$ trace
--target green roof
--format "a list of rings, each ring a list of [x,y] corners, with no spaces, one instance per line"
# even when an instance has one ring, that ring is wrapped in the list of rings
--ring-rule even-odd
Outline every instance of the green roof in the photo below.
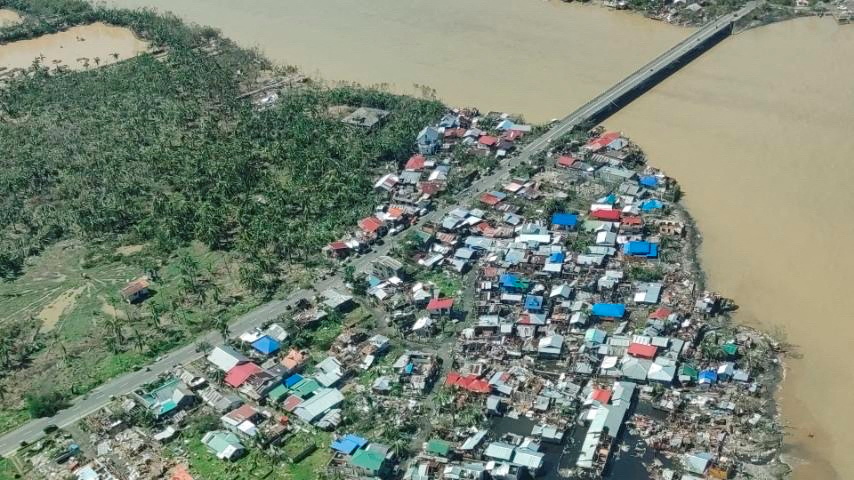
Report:
[[[381,470],[385,461],[385,456],[378,452],[364,449],[359,449],[351,456],[350,463],[355,466],[366,470],[372,473],[376,473]]]
[[[206,446],[218,454],[226,450],[230,446],[237,448],[241,448],[243,447],[238,437],[234,433],[222,431],[216,431],[209,439]]]
[[[283,384],[279,384],[274,388],[270,391],[268,395],[270,399],[274,401],[278,401],[288,393],[288,389]]]
[[[738,350],[738,346],[735,344],[731,343],[727,343],[722,346],[722,350],[726,355],[730,356],[734,356],[737,354]]]
[[[308,396],[318,389],[321,386],[317,380],[313,378],[307,378],[302,380],[296,384],[291,388],[292,393],[302,398],[304,398]]]
[[[428,441],[426,451],[431,454],[439,456],[447,456],[448,452],[449,452],[451,447],[450,443],[444,440],[434,438]]]
[[[696,380],[698,377],[699,371],[691,365],[687,364],[683,364],[680,369],[680,375],[688,376],[692,379]]]

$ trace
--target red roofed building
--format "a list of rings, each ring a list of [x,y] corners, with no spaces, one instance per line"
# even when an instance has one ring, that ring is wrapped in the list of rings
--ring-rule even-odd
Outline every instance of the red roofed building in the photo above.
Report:
[[[450,313],[454,303],[454,298],[434,298],[429,301],[427,308],[428,312],[440,314],[445,313]]]
[[[672,313],[671,309],[664,307],[660,307],[650,314],[649,318],[652,319],[663,320],[668,318]]]
[[[517,130],[509,130],[502,135],[502,138],[508,141],[512,142],[524,136],[524,132]]]
[[[235,366],[228,371],[224,379],[225,383],[235,388],[238,388],[244,384],[249,378],[251,376],[262,371],[260,367],[254,363],[246,363]]]
[[[569,168],[573,166],[576,161],[574,157],[567,155],[562,155],[557,159],[556,164],[558,167]]]
[[[445,138],[461,138],[465,136],[466,128],[449,128],[445,129],[443,136]]]
[[[488,381],[479,378],[473,374],[462,376],[458,372],[450,371],[446,378],[446,385],[455,386],[474,393],[481,393],[485,394],[491,392],[491,388]]]
[[[485,204],[492,206],[494,206],[501,202],[501,199],[494,195],[488,192],[486,192],[480,196],[479,200]]]
[[[631,343],[628,349],[628,354],[639,358],[650,359],[650,360],[655,358],[657,351],[657,347],[652,345],[646,345],[638,343]]]
[[[611,391],[607,389],[601,388],[594,388],[591,394],[591,400],[598,402],[602,405],[606,405],[609,401],[611,396]]]
[[[498,139],[496,137],[488,135],[484,135],[480,137],[479,136],[478,143],[481,145],[489,147],[495,146],[498,143]]]
[[[327,248],[327,252],[329,256],[336,258],[342,258],[347,256],[350,252],[350,248],[345,242],[341,241],[337,241],[329,244]]]
[[[379,219],[373,216],[370,216],[359,220],[358,225],[361,230],[365,233],[371,235],[378,235],[382,230],[384,226],[383,222]]]
[[[590,217],[597,220],[610,221],[619,221],[621,217],[621,212],[618,210],[601,210],[596,210],[591,213]]]
[[[411,157],[407,162],[404,169],[408,171],[421,171],[425,165],[426,159],[423,155],[417,154]]]
[[[619,132],[607,132],[591,140],[584,146],[589,150],[593,152],[599,151],[604,148],[615,140],[621,137]]]
[[[282,406],[283,409],[288,412],[293,412],[299,405],[303,403],[303,399],[295,395],[289,395],[283,403]]]
[[[420,182],[418,186],[421,193],[430,196],[434,195],[441,190],[441,186],[438,182],[426,181],[424,182]]]

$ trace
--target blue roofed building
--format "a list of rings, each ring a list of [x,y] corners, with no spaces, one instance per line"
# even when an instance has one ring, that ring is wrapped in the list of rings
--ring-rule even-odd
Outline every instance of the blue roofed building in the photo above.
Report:
[[[367,445],[368,441],[362,437],[352,434],[347,434],[335,440],[331,444],[331,448],[336,451],[347,455],[351,455],[358,449]]]
[[[562,229],[571,230],[576,228],[578,221],[577,215],[569,213],[556,213],[552,215],[552,225],[554,229]]]
[[[622,318],[625,314],[626,309],[624,304],[600,303],[595,303],[592,308],[592,315],[605,318]]]
[[[659,209],[663,208],[664,204],[660,200],[654,199],[644,201],[640,206],[640,209],[644,212],[650,212]]]
[[[268,335],[264,335],[252,343],[252,347],[257,351],[264,355],[268,356],[277,353],[280,349],[280,343]]]
[[[644,186],[650,188],[656,188],[658,185],[658,178],[652,175],[645,176],[641,176],[639,179],[639,183]]]
[[[529,281],[512,274],[505,273],[500,276],[500,283],[502,288],[506,290],[513,291],[526,291],[529,286]]]
[[[658,258],[658,246],[657,244],[644,241],[631,241],[623,245],[623,254],[637,257]]]
[[[283,383],[284,383],[285,387],[290,388],[297,384],[304,379],[303,378],[300,374],[293,374],[285,379]]]
[[[707,369],[701,371],[698,376],[698,384],[703,385],[709,386],[717,382],[718,377],[717,372],[713,369]]]
[[[534,295],[528,295],[525,300],[525,309],[530,312],[538,312],[542,310],[543,306],[543,297]]]

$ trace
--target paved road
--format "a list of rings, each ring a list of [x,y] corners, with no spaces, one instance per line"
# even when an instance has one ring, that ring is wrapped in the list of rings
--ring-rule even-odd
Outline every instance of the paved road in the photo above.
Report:
[[[736,20],[756,8],[760,3],[753,2],[738,12],[723,17],[705,26],[657,58],[555,124],[550,130],[527,145],[514,157],[508,160],[493,173],[475,181],[460,196],[474,198],[491,189],[498,181],[508,178],[511,169],[529,161],[532,156],[545,150],[552,141],[605,110],[607,106],[681,57],[696,45],[717,34]],[[74,400],[72,406],[50,418],[35,419],[0,438],[0,455],[6,456],[14,452],[23,440],[31,443],[43,436],[43,428],[52,424],[61,427],[69,425],[105,406],[112,396],[119,396],[142,386],[158,375],[202,356],[192,344],[168,354],[145,369],[123,375]],[[242,333],[286,312],[290,306],[328,288],[343,288],[343,279],[338,275],[318,282],[313,291],[301,290],[294,292],[284,299],[269,302],[238,318],[231,324],[231,332]],[[386,237],[384,245],[378,246],[371,252],[354,260],[352,264],[359,271],[367,271],[374,259],[388,253],[395,243],[406,235]],[[417,225],[439,220],[456,205],[451,204],[433,211],[421,218]],[[215,345],[223,340],[218,333],[212,332],[199,339]]]

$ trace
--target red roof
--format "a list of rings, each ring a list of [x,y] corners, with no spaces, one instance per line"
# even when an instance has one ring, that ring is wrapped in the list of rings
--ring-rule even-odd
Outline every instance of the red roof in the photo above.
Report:
[[[423,169],[426,161],[426,159],[423,155],[417,154],[411,157],[407,162],[405,166],[405,170],[416,171]]]
[[[560,156],[557,160],[557,164],[560,166],[567,167],[567,168],[572,166],[576,161],[577,160],[573,157],[568,155],[562,155],[564,156]]]
[[[171,476],[169,480],[194,480],[190,473],[189,473],[184,465],[177,465],[173,471]]]
[[[482,135],[484,136],[479,137],[478,142],[482,145],[489,146],[493,146],[497,144],[498,143],[498,139],[496,137],[487,135]]]
[[[295,395],[289,395],[284,402],[282,406],[283,409],[288,412],[293,412],[304,400]]]
[[[458,372],[452,371],[448,373],[446,380],[446,385],[456,386],[475,393],[491,393],[491,388],[489,384],[486,380],[481,379],[476,376],[471,374],[466,376],[461,376]]]
[[[504,133],[503,138],[506,140],[510,141],[514,141],[519,138],[521,138],[524,134],[524,132],[517,130],[511,130]]]
[[[329,244],[329,248],[333,250],[346,250],[350,248],[342,241],[337,241]]]
[[[436,193],[440,190],[441,186],[436,182],[425,181],[427,182],[419,182],[419,189],[423,194],[432,195]]]
[[[665,307],[660,307],[650,314],[649,318],[654,319],[665,319],[669,317],[672,312],[671,310]]]
[[[605,147],[612,142],[620,137],[620,132],[607,132],[591,140],[586,144],[587,148],[593,151],[599,150]]]
[[[628,353],[633,356],[648,359],[653,359],[657,352],[657,347],[652,345],[646,345],[638,343],[631,343],[628,349]]]
[[[607,389],[601,388],[594,388],[591,395],[591,399],[598,402],[603,405],[607,404],[611,396],[611,391]]]
[[[427,306],[427,311],[443,310],[447,310],[451,309],[454,303],[454,298],[435,298],[431,299]]]
[[[359,220],[358,225],[364,232],[369,233],[373,233],[377,231],[383,224],[383,222],[377,218],[373,216]]]
[[[391,207],[386,211],[388,218],[395,219],[401,219],[404,213],[404,209],[399,207]]]
[[[474,227],[478,230],[485,236],[490,236],[495,235],[496,229],[491,226],[486,222],[480,222]]]
[[[254,363],[246,363],[235,366],[227,372],[225,379],[224,378],[225,383],[235,388],[238,388],[246,382],[250,376],[261,371],[262,369]]]
[[[642,225],[643,221],[641,217],[637,216],[627,216],[622,218],[621,223],[624,225]]]
[[[615,221],[620,220],[621,214],[619,210],[601,210],[596,210],[591,213],[591,217],[595,219],[600,220]]]
[[[444,135],[445,138],[461,138],[465,135],[466,129],[464,128],[450,128],[445,130]]]
[[[488,205],[492,206],[496,205],[501,202],[501,199],[496,196],[488,192],[481,195],[479,199],[482,202]]]

